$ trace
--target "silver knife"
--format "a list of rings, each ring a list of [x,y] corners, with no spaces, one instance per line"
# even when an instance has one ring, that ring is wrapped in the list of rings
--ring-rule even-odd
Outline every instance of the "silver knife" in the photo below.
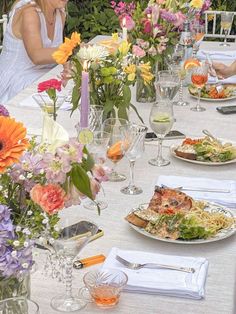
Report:
[[[230,193],[230,190],[222,189],[213,189],[209,188],[193,187],[177,187],[179,188],[175,188],[179,190],[191,191],[195,191],[208,192],[223,193]]]

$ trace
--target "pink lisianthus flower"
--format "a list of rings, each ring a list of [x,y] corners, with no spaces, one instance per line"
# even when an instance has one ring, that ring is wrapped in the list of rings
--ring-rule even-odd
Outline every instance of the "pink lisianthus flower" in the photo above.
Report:
[[[125,15],[121,15],[119,18],[120,26],[121,28],[126,27],[128,31],[132,30],[135,26],[135,22],[134,21],[130,15],[124,14]],[[125,20],[125,24],[124,22]]]
[[[144,33],[148,33],[148,34],[152,32],[152,25],[150,20],[146,19],[143,21],[143,27],[144,25],[143,31]]]
[[[90,178],[90,185],[92,193],[93,199],[97,198],[96,197],[96,196],[100,190],[100,184],[97,180],[92,178],[91,180]]]
[[[64,190],[58,185],[49,184],[44,186],[40,185],[41,184],[37,184],[31,189],[30,193],[31,199],[42,208],[42,210],[46,212],[51,215],[56,213],[64,207],[65,197],[66,194]]]
[[[137,39],[136,41],[137,45],[143,49],[148,49],[150,44],[149,43],[148,41],[144,41],[143,39]]]
[[[95,179],[100,183],[104,181],[108,181],[108,177],[109,169],[107,167],[96,164],[95,164],[93,168],[92,169],[92,173]]]
[[[132,49],[132,53],[137,57],[141,58],[145,56],[146,54],[146,53],[143,49],[136,45],[133,45]]]
[[[183,13],[179,11],[180,12],[175,13],[176,21],[174,22],[173,23],[175,27],[179,27],[183,25],[183,23],[186,19],[186,17]]]
[[[151,46],[148,51],[148,54],[152,56],[153,56],[157,55],[157,51],[155,47],[153,46]]]

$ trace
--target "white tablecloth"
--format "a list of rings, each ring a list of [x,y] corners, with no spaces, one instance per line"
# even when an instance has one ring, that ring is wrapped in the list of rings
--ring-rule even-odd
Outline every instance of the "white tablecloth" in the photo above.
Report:
[[[168,147],[177,141],[165,141],[163,154],[171,160],[170,165],[162,168],[154,167],[148,164],[148,160],[157,154],[156,142],[146,146],[146,151],[142,158],[137,161],[135,169],[135,182],[143,188],[143,194],[136,196],[126,196],[120,193],[120,188],[128,184],[128,180],[119,183],[109,182],[104,184],[105,198],[101,192],[100,198],[107,200],[108,208],[104,210],[99,217],[96,212],[86,210],[81,205],[64,210],[60,215],[67,218],[73,223],[81,219],[90,219],[98,224],[104,231],[104,236],[88,245],[81,252],[80,256],[85,257],[102,253],[106,255],[113,246],[123,249],[143,250],[163,254],[206,257],[209,261],[209,271],[206,286],[206,298],[202,300],[184,300],[170,297],[123,293],[119,305],[109,312],[113,313],[128,314],[132,313],[141,314],[174,314],[178,313],[193,314],[235,314],[235,273],[236,237],[234,236],[225,240],[203,245],[176,245],[147,238],[131,229],[124,218],[131,208],[141,203],[148,202],[153,193],[154,185],[159,175],[172,175],[195,176],[220,179],[236,179],[236,169],[235,164],[217,167],[202,166],[181,161],[170,156]],[[189,107],[174,107],[176,122],[173,128],[183,132],[188,136],[201,136],[202,129],[207,129],[216,136],[236,142],[236,115],[222,115],[215,110],[218,105],[231,104],[236,104],[235,100],[228,102],[203,102],[207,110],[199,113],[190,111]],[[64,285],[50,278],[45,278],[42,274],[43,261],[45,257],[44,252],[40,251],[37,258],[39,270],[32,275],[32,297],[40,306],[41,314],[51,314],[58,313],[50,307],[50,301],[53,296],[65,292]],[[42,125],[42,115],[39,109],[22,108],[18,106],[19,102],[35,92],[37,83],[23,91],[10,101],[7,106],[11,114],[25,123],[31,133],[39,133]],[[78,116],[75,112],[71,119],[69,112],[60,111],[58,115],[58,120],[69,132],[71,136],[76,134],[74,127],[78,120]],[[88,269],[74,270],[74,283],[73,289],[76,294],[83,284],[82,277],[87,271],[99,266],[93,266]],[[137,107],[147,125],[151,105],[139,103]],[[79,313],[105,313],[92,304],[89,305]],[[129,176],[128,161],[124,159],[118,165],[118,170]],[[60,70],[59,65],[39,81],[55,77]],[[185,95],[191,106],[195,105],[195,99],[189,97],[186,90]],[[138,121],[135,115],[131,112],[131,119]]]

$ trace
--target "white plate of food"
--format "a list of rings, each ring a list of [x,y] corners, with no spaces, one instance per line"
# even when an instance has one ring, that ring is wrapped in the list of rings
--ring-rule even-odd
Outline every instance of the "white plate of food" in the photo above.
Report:
[[[170,150],[171,155],[179,159],[192,163],[210,166],[219,166],[234,163],[236,162],[236,147],[230,142],[224,142],[218,139],[214,140],[207,136],[197,139],[187,138],[179,145],[171,145]]]
[[[209,202],[203,201],[197,201],[188,196],[184,193],[175,189],[156,187],[154,195],[149,204],[141,204],[136,208],[132,209],[125,219],[134,230],[150,238],[166,242],[184,244],[203,244],[218,241],[232,236],[236,231],[236,227],[235,218],[232,212],[224,206]]]
[[[200,99],[206,101],[215,102],[219,102],[231,100],[236,99],[236,86],[235,84],[231,84],[221,85],[223,86],[223,90],[219,93],[217,92],[216,87],[217,86],[213,85],[207,84],[201,91],[201,95]],[[197,99],[198,97],[198,88],[191,84],[188,88],[189,93],[192,97]]]

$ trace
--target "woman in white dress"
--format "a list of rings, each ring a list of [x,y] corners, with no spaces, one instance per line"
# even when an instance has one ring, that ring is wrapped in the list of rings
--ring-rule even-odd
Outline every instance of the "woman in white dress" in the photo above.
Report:
[[[3,46],[2,52],[0,56],[0,103],[4,104],[22,90],[38,79],[52,68],[55,64],[52,55],[63,40],[63,31],[65,20],[65,6],[69,0],[37,0],[33,1],[27,0],[19,0],[15,2],[9,16],[9,20],[6,31],[4,35]]]

